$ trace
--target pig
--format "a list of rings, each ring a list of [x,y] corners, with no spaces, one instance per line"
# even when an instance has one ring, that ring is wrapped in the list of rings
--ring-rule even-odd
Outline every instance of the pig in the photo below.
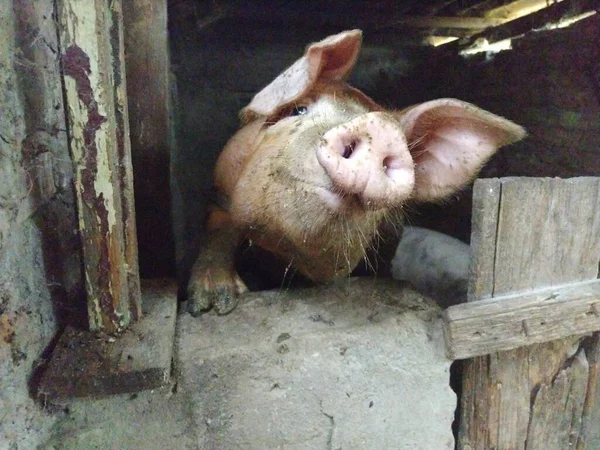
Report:
[[[218,158],[214,171],[215,204],[210,207],[206,224],[206,239],[191,272],[187,290],[189,312],[194,316],[213,308],[220,314],[230,313],[247,288],[235,269],[236,250],[244,239],[276,256],[284,266],[299,273],[312,282],[322,283],[348,276],[366,254],[366,250],[375,240],[381,223],[400,214],[407,202],[440,201],[467,185],[499,147],[518,141],[526,135],[523,128],[503,118],[456,99],[438,99],[396,111],[387,111],[365,94],[344,81],[355,64],[362,42],[361,30],[348,30],[307,46],[305,54],[258,93],[240,113],[242,125],[225,146]]]

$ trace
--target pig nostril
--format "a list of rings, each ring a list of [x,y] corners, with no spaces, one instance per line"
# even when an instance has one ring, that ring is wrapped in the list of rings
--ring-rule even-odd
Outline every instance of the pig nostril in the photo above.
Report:
[[[389,168],[392,163],[392,157],[388,156],[389,157],[384,158],[382,165],[383,165],[383,169],[386,170]]]
[[[348,159],[352,154],[353,153],[357,143],[356,141],[351,141],[350,143],[344,146],[344,150],[342,154],[342,157],[346,159]]]
[[[388,156],[383,159],[382,166],[384,172],[389,176],[394,172],[394,170],[399,168],[398,162],[397,159],[392,156]]]

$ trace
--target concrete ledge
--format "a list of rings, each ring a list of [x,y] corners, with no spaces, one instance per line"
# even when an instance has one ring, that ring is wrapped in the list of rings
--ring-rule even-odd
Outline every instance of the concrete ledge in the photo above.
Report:
[[[386,449],[454,449],[454,442],[451,429],[457,399],[449,386],[450,361],[445,357],[439,309],[431,302],[391,280],[353,279],[337,285],[297,291],[250,293],[230,315],[222,316],[210,313],[200,318],[183,315],[179,318],[177,343],[180,378],[178,391],[189,403],[199,448],[213,449]]]
[[[159,387],[167,383],[170,377],[177,310],[176,287],[174,281],[164,280],[145,280],[142,284],[143,318],[116,338],[97,333],[67,328],[59,340],[53,352],[52,357],[38,387],[38,397],[44,400],[49,400],[73,397],[100,396],[132,392]]]

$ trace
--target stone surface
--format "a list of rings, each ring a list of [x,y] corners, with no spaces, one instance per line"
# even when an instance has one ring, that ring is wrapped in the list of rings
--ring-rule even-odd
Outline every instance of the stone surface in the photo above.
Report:
[[[210,313],[196,319],[185,313],[178,317],[176,362],[177,382],[161,389],[100,399],[70,400],[57,403],[67,416],[53,428],[53,437],[40,448],[52,450],[81,449],[162,449],[166,448],[216,450],[253,449],[422,449],[441,450],[455,448],[451,428],[457,398],[449,386],[449,362],[444,355],[438,307],[396,281],[365,279],[352,279],[339,285],[302,290],[274,291],[248,294],[234,311],[225,317]]]
[[[188,315],[180,316],[178,353],[181,375],[179,391],[190,399],[198,440],[198,449],[313,449],[317,448],[344,449],[388,448],[399,449],[452,449],[454,445],[451,427],[457,398],[449,386],[449,361],[445,357],[437,307],[417,294],[389,280],[375,280],[365,278],[307,290],[256,293],[248,295],[229,316],[208,314],[197,320]]]
[[[43,400],[54,400],[60,398],[96,396],[105,396],[161,387],[169,381],[173,354],[173,346],[177,308],[176,287],[174,281],[164,280],[144,280],[142,286],[143,314],[142,318],[117,337],[93,332],[67,328],[57,343],[47,368],[42,377],[37,395]]]
[[[59,404],[64,411],[64,418],[56,423],[52,431],[52,436],[38,448],[45,450],[105,450],[109,449],[130,450],[159,450],[166,449],[189,450],[198,450],[195,444],[196,439],[190,416],[189,406],[184,397],[173,392],[175,386],[168,386],[152,391],[145,391],[135,394],[118,395],[100,399],[75,399]]]
[[[191,412],[189,403],[185,396],[177,394],[176,377],[169,379],[172,363],[176,313],[175,287],[172,280],[142,280],[144,316],[141,321],[132,326],[121,341],[109,342],[103,341],[101,348],[111,347],[106,362],[119,366],[115,385],[109,386],[112,374],[105,370],[99,370],[105,375],[98,374],[100,394],[149,387],[148,382],[157,382],[162,388],[100,398],[86,398],[78,399],[54,398],[50,400],[53,410],[62,412],[62,419],[52,428],[51,437],[39,448],[46,449],[92,449],[102,450],[110,448],[127,449],[196,449],[195,431],[189,419]],[[89,393],[92,373],[88,372],[83,380],[71,380],[72,384],[84,383]],[[65,389],[64,379],[58,385],[55,380],[50,380],[49,388],[55,390]],[[70,393],[79,392],[81,388],[72,386]],[[67,376],[75,371],[69,370]]]
[[[38,441],[46,435],[55,418],[30,398],[30,380],[44,349],[52,338],[56,325],[50,300],[50,291],[44,276],[44,264],[41,256],[33,251],[41,245],[40,233],[32,224],[26,223],[19,231],[12,236],[11,245],[0,260],[0,449],[26,449],[35,448]]]
[[[51,0],[11,0],[0,2],[0,144],[0,449],[33,449],[46,437],[59,411],[34,402],[31,395],[36,380],[37,370],[58,327],[79,310],[74,303],[81,291],[81,262],[79,250],[79,238],[75,230],[75,206],[71,191],[72,169],[66,138],[65,117],[57,51],[57,32],[53,14],[55,1]]]

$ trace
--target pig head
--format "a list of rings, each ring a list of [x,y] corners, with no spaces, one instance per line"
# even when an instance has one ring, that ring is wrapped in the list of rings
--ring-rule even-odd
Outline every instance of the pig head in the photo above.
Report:
[[[459,100],[437,99],[399,111],[386,111],[363,93],[344,82],[357,59],[362,37],[360,29],[331,36],[308,47],[304,55],[255,96],[241,112],[242,126],[226,145],[216,164],[214,179],[221,201],[210,211],[205,244],[192,271],[188,292],[190,313],[197,314],[214,306],[218,313],[227,313],[237,304],[237,296],[245,291],[244,284],[235,272],[234,257],[236,248],[243,238],[273,253],[287,266],[313,281],[322,282],[349,275],[375,239],[380,222],[399,211],[409,201],[438,201],[462,188],[474,178],[481,167],[499,147],[517,141],[525,136],[524,130],[516,124]]]

